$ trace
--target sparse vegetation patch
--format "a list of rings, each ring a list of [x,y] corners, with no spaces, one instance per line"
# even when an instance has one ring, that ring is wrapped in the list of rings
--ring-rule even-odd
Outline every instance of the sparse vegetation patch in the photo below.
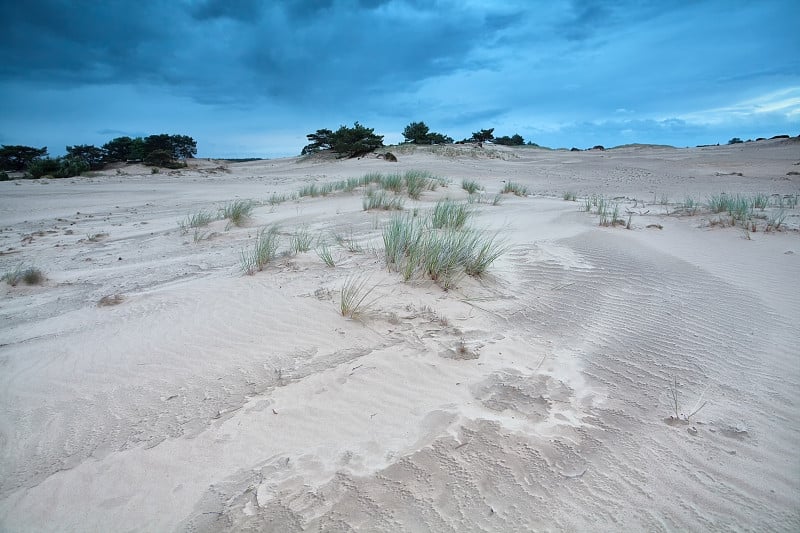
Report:
[[[229,203],[221,209],[222,218],[229,219],[231,224],[238,226],[242,226],[251,216],[254,205],[252,201],[248,200],[237,200]]]
[[[526,186],[511,181],[507,181],[501,191],[503,194],[512,193],[517,196],[527,196],[528,190]]]
[[[27,285],[41,285],[45,280],[44,273],[39,268],[32,266],[23,266],[21,265],[14,270],[3,275],[1,280],[12,286],[16,286],[20,283],[23,283]]]
[[[261,270],[276,257],[279,244],[278,227],[275,225],[260,229],[252,248],[243,250],[241,253],[240,263],[242,272],[249,275]]]

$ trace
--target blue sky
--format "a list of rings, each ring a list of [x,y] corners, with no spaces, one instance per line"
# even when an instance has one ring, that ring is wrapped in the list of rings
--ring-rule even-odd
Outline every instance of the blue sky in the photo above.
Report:
[[[386,144],[402,141],[402,129],[411,121],[423,121],[433,130],[461,140],[481,128],[495,128],[495,135],[518,134],[545,147],[613,146],[633,142],[691,146],[781,134],[800,135],[800,1],[697,1],[483,0],[164,0],[110,1],[8,0],[0,3],[0,144],[47,145],[51,154],[62,154],[66,144],[102,144],[114,137],[165,133],[188,134],[198,140],[198,157],[275,157],[299,154],[309,132],[359,122],[384,135]]]

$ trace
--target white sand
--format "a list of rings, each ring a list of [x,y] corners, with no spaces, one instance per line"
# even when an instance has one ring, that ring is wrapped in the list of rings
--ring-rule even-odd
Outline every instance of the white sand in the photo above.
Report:
[[[194,160],[190,169],[153,175],[145,167],[126,167],[79,179],[0,182],[0,274],[22,263],[40,266],[49,278],[42,286],[0,286],[0,531],[289,531],[800,530],[800,362],[796,338],[800,327],[800,208],[788,209],[783,231],[746,233],[735,227],[707,227],[718,215],[666,216],[688,194],[701,201],[715,193],[800,194],[800,142],[774,140],[730,146],[689,149],[638,147],[580,153],[494,147],[397,150],[398,164],[376,160],[291,159],[234,164]],[[271,194],[296,192],[302,184],[420,168],[451,179],[451,185],[405,205],[425,209],[442,196],[464,199],[461,178],[477,179],[491,198],[508,179],[527,185],[532,196],[478,205],[473,225],[500,231],[511,247],[482,279],[467,278],[449,293],[428,281],[402,282],[383,262],[380,226],[391,214],[362,211],[360,192],[267,205]],[[284,250],[292,230],[305,224],[312,233],[352,235],[366,251],[357,254],[333,245],[337,267],[327,269],[314,252],[281,258],[253,277],[239,274],[239,256],[261,226],[280,222]],[[176,226],[183,216],[239,198],[262,202],[246,226],[226,229],[224,220],[210,225],[211,238],[196,243]],[[632,229],[599,227],[597,217],[560,198],[565,191],[614,197],[633,212]],[[353,273],[370,274],[378,300],[363,320],[349,320],[338,314],[339,288]],[[708,404],[688,421],[674,422],[669,383],[677,377],[682,412],[688,413],[700,397]],[[125,295],[117,306],[97,306],[102,296]]]

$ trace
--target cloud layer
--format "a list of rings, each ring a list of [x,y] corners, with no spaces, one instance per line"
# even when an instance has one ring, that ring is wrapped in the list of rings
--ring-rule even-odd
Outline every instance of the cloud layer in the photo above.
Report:
[[[282,2],[236,0],[105,2],[43,0],[0,4],[0,95],[12,111],[0,119],[0,143],[49,144],[56,153],[60,144],[107,141],[109,131],[146,134],[165,131],[191,134],[198,139],[200,155],[285,155],[298,152],[309,131],[359,120],[397,142],[406,123],[424,119],[432,128],[460,139],[481,127],[495,127],[500,134],[518,133],[541,144],[556,146],[614,145],[623,142],[669,142],[681,145],[725,141],[730,138],[797,132],[800,83],[800,38],[792,21],[800,19],[800,5],[792,1],[749,3],[730,1],[689,2],[667,8],[663,2],[564,0],[535,4],[525,0],[496,3],[460,0],[289,0]]]

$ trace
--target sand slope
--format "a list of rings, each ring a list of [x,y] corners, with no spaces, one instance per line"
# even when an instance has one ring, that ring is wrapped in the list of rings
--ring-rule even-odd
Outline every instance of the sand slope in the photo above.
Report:
[[[0,183],[0,272],[24,263],[42,267],[49,278],[43,286],[0,286],[0,531],[299,531],[800,530],[800,422],[800,364],[797,346],[800,311],[800,209],[787,209],[784,231],[744,235],[739,228],[708,227],[712,215],[666,216],[687,195],[760,192],[782,195],[800,193],[800,143],[775,140],[743,145],[689,149],[630,147],[602,152],[456,147],[397,150],[398,164],[375,160],[290,159],[236,164],[197,160],[188,170],[152,176],[143,166],[74,179]],[[474,226],[500,232],[510,247],[482,279],[466,278],[451,292],[423,279],[406,283],[385,268],[380,227],[392,214],[362,211],[360,192],[268,204],[271,195],[292,193],[305,184],[407,169],[426,169],[453,181],[405,207],[427,210],[438,197],[466,198],[460,179],[477,179],[490,199],[506,179],[527,184],[531,197],[505,197],[501,205],[475,204]],[[314,252],[282,257],[254,276],[241,276],[238,257],[262,226],[279,222],[285,250],[291,233],[301,226],[330,240],[337,267],[327,268]],[[236,197],[261,202],[244,228],[214,221],[200,241],[180,231],[176,221],[200,209],[214,210]],[[632,229],[598,227],[598,219],[559,197],[565,191],[614,197],[632,212]],[[353,274],[369,275],[377,300],[362,320],[344,319],[338,310],[340,287]],[[673,420],[672,380],[677,380],[681,413],[706,404],[690,421]],[[331,233],[358,242],[361,253],[336,245]],[[98,307],[101,297],[121,294],[118,304]]]

